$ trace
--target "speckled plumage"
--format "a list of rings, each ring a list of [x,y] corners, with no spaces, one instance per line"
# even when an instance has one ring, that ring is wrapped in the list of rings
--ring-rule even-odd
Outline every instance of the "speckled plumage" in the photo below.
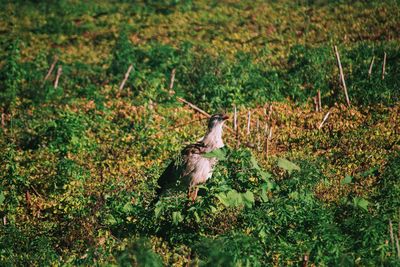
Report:
[[[224,144],[222,139],[223,127],[224,122],[227,118],[227,116],[222,114],[216,114],[211,117],[208,124],[208,130],[204,137],[196,143],[187,146],[182,150],[179,158],[169,164],[169,165],[159,179],[158,182],[159,187],[156,194],[159,196],[171,190],[188,190],[189,199],[195,200],[197,196],[197,185],[204,183],[212,176],[213,169],[217,162],[217,158],[206,158],[201,155],[212,151],[218,148],[222,148]]]

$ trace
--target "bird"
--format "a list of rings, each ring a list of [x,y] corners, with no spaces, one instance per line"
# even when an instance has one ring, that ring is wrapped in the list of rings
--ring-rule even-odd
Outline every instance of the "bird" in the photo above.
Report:
[[[156,201],[158,201],[160,197],[168,192],[175,191],[182,191],[187,190],[188,197],[191,202],[195,202],[198,191],[198,185],[205,183],[208,179],[212,177],[213,170],[218,160],[215,158],[204,157],[205,154],[217,149],[224,147],[224,143],[222,138],[223,132],[223,127],[225,122],[229,117],[225,114],[214,114],[209,118],[207,131],[203,138],[193,144],[188,145],[184,147],[179,156],[168,165],[158,180],[158,185]]]

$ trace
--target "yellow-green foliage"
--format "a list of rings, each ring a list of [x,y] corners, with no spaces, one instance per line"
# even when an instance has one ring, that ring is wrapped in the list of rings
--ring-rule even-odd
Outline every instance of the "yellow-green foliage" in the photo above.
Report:
[[[309,255],[309,265],[336,266],[397,266],[399,261],[388,228],[390,220],[396,235],[400,216],[400,131],[399,88],[400,84],[399,1],[189,1],[64,1],[19,1],[0,3],[0,92],[2,121],[0,131],[0,265],[57,265],[187,266],[297,266],[303,264],[304,255]],[[183,146],[201,138],[205,131],[206,119],[178,101],[177,96],[185,98],[211,113],[225,111],[233,118],[233,104],[238,108],[239,128],[237,134],[226,129],[224,137],[227,148],[217,152],[221,159],[211,179],[201,189],[196,204],[187,203],[186,192],[164,197],[157,204],[153,202],[158,177]],[[338,44],[352,105],[346,108],[332,47]],[[321,91],[322,111],[315,112],[312,99]],[[118,89],[130,63],[133,68],[123,90]],[[46,82],[44,78],[56,55],[58,59],[55,69]],[[173,68],[177,71],[173,91],[168,87]],[[59,65],[63,68],[58,87],[53,87]],[[251,111],[251,134],[247,135],[247,114]],[[381,73],[384,52],[387,56],[384,80]],[[375,61],[370,77],[367,72],[373,56]],[[329,116],[320,130],[320,125],[329,110]],[[233,129],[232,120],[226,124]]]

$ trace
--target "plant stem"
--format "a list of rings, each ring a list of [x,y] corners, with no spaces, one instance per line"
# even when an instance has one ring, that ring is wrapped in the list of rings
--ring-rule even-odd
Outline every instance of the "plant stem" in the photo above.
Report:
[[[336,45],[334,47],[336,57],[339,70],[340,74],[340,76],[344,91],[347,105],[350,106],[350,101],[348,96],[347,87],[345,81],[345,80],[341,63],[340,58],[339,52]]]
[[[126,82],[129,77],[129,75],[133,67],[133,65],[131,64],[128,69],[126,73],[125,74],[124,78],[119,87],[119,90],[120,92],[123,88]]]

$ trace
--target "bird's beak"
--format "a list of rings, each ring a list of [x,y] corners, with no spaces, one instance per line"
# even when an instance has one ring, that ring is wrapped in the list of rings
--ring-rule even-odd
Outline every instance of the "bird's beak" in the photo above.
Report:
[[[229,117],[228,115],[224,115],[222,118],[224,121],[230,118]]]

